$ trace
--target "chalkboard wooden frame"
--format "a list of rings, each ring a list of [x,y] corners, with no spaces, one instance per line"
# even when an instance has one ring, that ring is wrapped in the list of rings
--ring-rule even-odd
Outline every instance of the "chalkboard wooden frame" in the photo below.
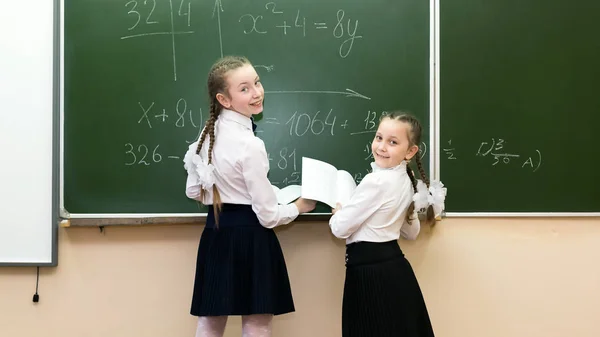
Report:
[[[429,115],[430,119],[429,140],[430,147],[429,152],[430,176],[437,180],[441,176],[440,171],[441,152],[440,147],[440,86],[439,82],[440,76],[440,16],[439,12],[440,0],[430,0],[430,58],[429,62],[430,70],[430,105]],[[64,227],[77,226],[135,225],[164,224],[180,224],[203,223],[206,218],[206,213],[188,214],[70,214],[64,210],[63,185],[64,181],[61,170],[60,189],[60,215],[65,221],[60,225]],[[600,212],[470,212],[445,212],[442,217],[600,217]],[[312,213],[299,216],[298,221],[327,221],[331,213]],[[61,156],[64,150],[61,137]],[[61,33],[63,28],[63,23],[60,19]],[[448,199],[452,197],[452,191],[449,191]],[[61,44],[61,62],[63,61]],[[62,32],[60,38],[61,43],[63,37]],[[61,89],[60,93],[62,98],[63,90]],[[63,75],[61,71],[61,85]],[[59,163],[63,163],[62,156]],[[61,116],[63,110],[61,105]],[[61,117],[61,126],[63,121]]]
[[[434,73],[435,83],[434,112],[432,118],[432,124],[435,129],[431,132],[436,135],[434,145],[432,145],[432,152],[435,152],[435,158],[432,162],[433,170],[433,175],[436,179],[440,179],[441,175],[440,166],[441,165],[442,147],[440,139],[441,131],[441,126],[440,117],[443,112],[440,111],[440,70],[442,67],[440,53],[440,42],[441,38],[440,29],[440,0],[433,0],[434,16],[434,28],[435,32],[434,47],[435,52],[434,54],[435,62]],[[600,203],[597,207],[598,211],[584,212],[515,212],[489,211],[457,212],[449,211],[443,212],[442,217],[457,218],[465,217],[466,218],[554,218],[558,217],[563,218],[596,218],[600,217]],[[447,198],[452,198],[452,191],[450,190]]]
[[[144,214],[140,213],[118,214],[108,214],[104,213],[96,214],[83,214],[69,213],[64,206],[64,133],[61,132],[61,156],[60,161],[61,165],[60,186],[60,203],[59,210],[60,216],[63,220],[60,224],[61,227],[81,226],[100,226],[123,225],[128,226],[132,225],[191,224],[204,223],[206,219],[206,213],[196,213],[174,214],[170,213],[160,214]],[[433,104],[434,94],[433,90],[434,84],[434,65],[433,58],[434,32],[433,28],[434,8],[433,9],[434,0],[429,0],[429,57],[428,61],[429,67],[429,117],[431,121],[434,115]],[[328,221],[332,213],[310,213],[300,215],[296,221]],[[63,83],[64,75],[64,46],[62,41],[64,40],[64,21],[60,19],[61,39],[60,51],[61,69],[61,84]],[[61,103],[61,115],[60,125],[64,126],[64,89],[62,86],[60,91]],[[429,137],[429,144],[434,144],[435,135],[432,131],[434,127],[430,122]],[[428,156],[429,162],[433,164],[435,156],[434,151],[429,151]],[[64,0],[59,0],[61,5],[61,13],[64,13]],[[433,165],[429,165],[430,176],[433,176]]]

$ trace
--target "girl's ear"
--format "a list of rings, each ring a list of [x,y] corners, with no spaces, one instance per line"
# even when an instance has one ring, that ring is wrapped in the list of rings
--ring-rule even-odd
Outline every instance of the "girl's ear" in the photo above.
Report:
[[[406,157],[405,159],[408,160],[412,159],[418,152],[419,148],[417,145],[414,145],[410,147],[407,152]]]
[[[216,98],[218,101],[224,108],[229,109],[231,106],[231,102],[229,98],[225,95],[221,93],[217,93],[216,96]]]

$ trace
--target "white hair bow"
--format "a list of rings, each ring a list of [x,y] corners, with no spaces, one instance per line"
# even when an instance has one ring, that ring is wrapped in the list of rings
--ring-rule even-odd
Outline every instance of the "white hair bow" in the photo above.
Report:
[[[433,207],[434,213],[436,217],[440,215],[445,208],[445,199],[447,192],[447,188],[445,188],[442,182],[435,180],[430,183],[429,190],[431,198],[432,199],[431,204]]]
[[[413,199],[415,210],[422,211],[426,210],[429,206],[433,206],[434,213],[436,217],[440,215],[445,208],[445,199],[447,190],[441,182],[435,180],[431,182],[429,188],[427,186],[422,180],[418,179],[417,182],[417,192],[414,194]]]
[[[195,178],[197,184],[201,186],[203,190],[208,190],[212,188],[215,182],[214,167],[212,164],[208,164],[207,160],[204,159],[199,155],[195,153],[196,145],[198,143],[193,143],[190,147],[184,158],[184,167],[187,171],[189,176]]]

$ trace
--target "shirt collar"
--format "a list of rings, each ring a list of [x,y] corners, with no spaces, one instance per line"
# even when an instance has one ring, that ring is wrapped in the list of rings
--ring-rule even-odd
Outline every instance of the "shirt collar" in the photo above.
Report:
[[[219,118],[224,118],[222,119],[228,120],[241,125],[246,128],[250,130],[252,130],[252,121],[250,118],[243,115],[237,112],[230,110],[226,109],[222,109],[221,114],[220,112]]]
[[[407,163],[404,159],[399,165],[389,168],[382,168],[380,167],[374,162],[371,163],[372,172],[385,171],[383,170],[400,171],[406,171],[406,167]]]

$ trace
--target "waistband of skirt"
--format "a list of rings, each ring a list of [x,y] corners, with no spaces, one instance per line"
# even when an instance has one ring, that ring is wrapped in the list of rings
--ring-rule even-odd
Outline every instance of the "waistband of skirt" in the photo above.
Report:
[[[210,204],[207,216],[206,224],[206,228],[225,228],[248,227],[262,227],[257,216],[253,210],[251,205],[239,204],[222,204],[221,209],[218,215],[218,226],[216,222],[214,207]]]
[[[346,245],[346,266],[352,266],[376,263],[404,256],[404,255],[396,239],[391,241],[381,242],[356,242]]]

